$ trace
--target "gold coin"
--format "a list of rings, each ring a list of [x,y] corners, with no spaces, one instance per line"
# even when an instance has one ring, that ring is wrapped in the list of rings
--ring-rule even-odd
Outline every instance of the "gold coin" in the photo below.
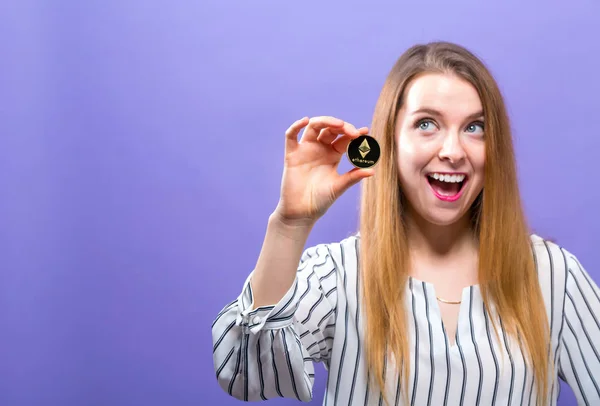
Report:
[[[380,157],[380,147],[378,142],[371,135],[362,135],[348,143],[347,153],[348,159],[351,163],[353,165],[358,168],[369,168],[374,166],[378,161]]]

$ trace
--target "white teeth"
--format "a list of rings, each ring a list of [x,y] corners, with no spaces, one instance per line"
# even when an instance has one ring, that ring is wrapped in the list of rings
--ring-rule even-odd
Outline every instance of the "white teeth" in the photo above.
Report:
[[[461,182],[465,179],[465,175],[463,174],[458,174],[450,175],[446,174],[432,173],[434,174],[429,174],[429,176],[437,180],[438,180],[451,183],[456,183]]]

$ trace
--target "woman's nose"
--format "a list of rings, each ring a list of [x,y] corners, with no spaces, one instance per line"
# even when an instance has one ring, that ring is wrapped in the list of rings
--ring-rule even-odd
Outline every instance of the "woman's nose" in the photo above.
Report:
[[[449,161],[454,164],[458,163],[464,159],[466,155],[465,151],[461,143],[459,135],[454,133],[448,133],[445,137],[442,144],[441,148],[439,152],[439,159]]]

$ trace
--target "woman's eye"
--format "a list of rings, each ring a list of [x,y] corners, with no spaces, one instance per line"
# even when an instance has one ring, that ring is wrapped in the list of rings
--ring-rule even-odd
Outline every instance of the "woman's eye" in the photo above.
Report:
[[[434,129],[435,125],[431,121],[427,120],[428,121],[422,121],[419,123],[418,124],[418,128],[423,131],[429,131]]]
[[[478,134],[483,133],[484,129],[484,127],[483,123],[478,123],[472,123],[466,127],[466,132]]]

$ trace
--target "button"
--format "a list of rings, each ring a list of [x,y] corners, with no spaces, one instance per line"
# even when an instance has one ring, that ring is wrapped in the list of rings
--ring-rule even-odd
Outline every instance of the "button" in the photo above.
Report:
[[[252,318],[252,323],[255,324],[259,324],[260,322],[260,317],[258,316],[254,316],[253,320]]]

